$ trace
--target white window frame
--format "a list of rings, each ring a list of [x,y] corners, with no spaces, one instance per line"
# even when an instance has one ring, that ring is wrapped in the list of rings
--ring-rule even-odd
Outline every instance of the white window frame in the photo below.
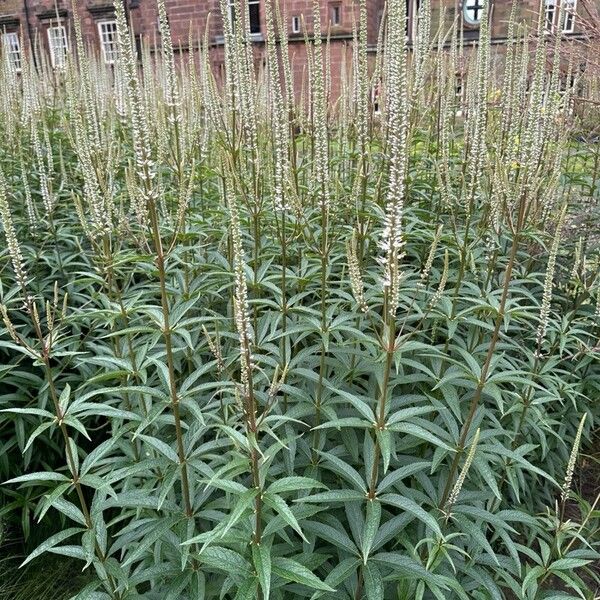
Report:
[[[483,14],[484,8],[483,4],[483,0],[475,0],[479,13],[478,19],[474,19],[469,16],[469,11],[467,10],[469,7],[469,0],[463,0],[463,18],[467,24],[473,26],[477,26],[481,24],[481,18]]]
[[[256,37],[260,38],[262,35],[262,30],[260,20],[260,0],[246,0],[248,1],[241,0],[241,6],[242,10],[247,9],[246,18],[250,19],[250,5],[257,5],[259,9],[259,30],[254,32],[250,31],[251,37]],[[235,17],[236,5],[239,0],[229,0],[228,4],[229,6],[229,15],[230,23],[233,30],[235,26]],[[250,21],[247,25],[250,26]]]
[[[69,51],[69,44],[65,25],[59,24],[57,25],[50,25],[47,30],[47,35],[50,54],[51,64],[53,68],[65,68],[67,60],[67,55]],[[60,48],[62,52],[62,55],[59,60],[56,51],[58,47],[55,43],[58,40],[62,41]]]
[[[235,22],[236,3],[236,0],[229,0],[228,4],[229,14],[229,21],[232,28],[232,30]]]
[[[341,3],[335,3],[330,6],[330,20],[332,26],[340,26],[342,22],[342,7]],[[333,17],[336,16],[336,18]]]
[[[549,34],[554,31],[557,11],[558,5],[558,0],[544,0],[544,33]]]
[[[258,27],[259,27],[258,31],[253,32],[251,31],[251,35],[258,36],[262,35],[262,31],[260,19],[260,0],[249,0],[247,1],[248,19],[250,19],[249,14],[250,16],[250,6],[253,5],[257,5],[258,7]]]
[[[564,15],[563,14],[562,33],[573,33],[575,28],[575,24],[577,7],[577,0],[562,0],[565,5],[563,9]]]
[[[4,57],[7,63],[12,70],[17,73],[21,72],[22,59],[21,56],[21,47],[19,35],[17,32],[2,32],[2,49]]]
[[[117,37],[117,24],[116,20],[104,20],[97,23],[98,32],[103,59],[105,64],[114,64],[118,56]],[[112,41],[110,41],[108,36],[112,34]],[[108,26],[112,26],[109,32],[107,29]]]
[[[419,0],[406,0],[406,23],[405,27],[406,37],[405,37],[407,44],[415,40],[417,34],[418,20],[420,5]]]
[[[301,32],[301,17],[297,15],[293,16],[292,15],[291,25],[291,29],[292,33],[297,34]]]

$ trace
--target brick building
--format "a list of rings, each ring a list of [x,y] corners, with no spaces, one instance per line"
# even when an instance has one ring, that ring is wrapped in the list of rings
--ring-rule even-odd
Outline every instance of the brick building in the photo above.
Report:
[[[72,52],[72,0],[0,0],[0,31],[4,56],[14,68],[19,68],[24,44],[48,56],[51,64],[57,68],[64,63],[67,53]],[[207,26],[209,42],[214,50],[214,59],[218,62],[223,39],[219,0],[165,0],[175,48],[183,52],[189,50],[189,39],[194,45],[203,39]],[[332,72],[337,74],[344,64],[349,64],[353,22],[358,19],[358,6],[353,0],[320,0],[322,32],[329,37]],[[76,0],[77,8],[86,41],[109,64],[115,59],[116,27],[112,0]],[[304,39],[312,33],[312,0],[279,0],[286,19],[290,42],[290,53],[296,73],[299,77],[305,68]],[[546,28],[576,37],[580,32],[580,20],[588,2],[597,5],[600,0],[541,0]],[[126,0],[127,15],[136,39],[154,49],[160,45],[156,0]],[[464,40],[469,41],[477,40],[482,12],[482,0],[432,0],[434,27],[438,20],[440,7],[445,6],[448,25],[457,16],[464,29]],[[508,18],[512,0],[492,0],[490,19],[493,41],[499,45],[506,40]],[[266,29],[263,0],[247,0],[251,33],[258,50],[262,49]],[[369,45],[375,46],[384,9],[385,0],[367,0]],[[518,3],[521,19],[534,22],[540,4],[540,0],[523,0]],[[407,32],[409,43],[414,34],[419,0],[407,0]],[[565,2],[561,23],[558,22],[558,2]],[[235,0],[227,0],[233,6]]]

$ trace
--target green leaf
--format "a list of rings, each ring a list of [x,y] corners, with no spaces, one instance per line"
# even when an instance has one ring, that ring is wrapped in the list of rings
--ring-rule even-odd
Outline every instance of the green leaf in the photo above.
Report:
[[[383,461],[383,474],[387,473],[389,466],[391,458],[392,446],[392,433],[388,430],[377,430],[376,434],[380,449]]]
[[[286,503],[280,496],[269,493],[265,493],[263,496],[263,501],[277,512],[302,538],[302,539],[306,541],[306,539],[295,517]]]
[[[241,494],[232,511],[221,533],[222,538],[239,520],[248,510],[253,505],[255,497],[259,494],[257,489],[251,489]]]
[[[68,501],[61,497],[57,497],[53,502],[52,505],[58,510],[69,518],[84,526],[87,525],[83,514],[81,510],[72,503]]]
[[[302,490],[316,488],[326,488],[326,486],[320,482],[312,478],[296,476],[290,476],[279,479],[274,482],[268,487],[266,491],[273,494],[280,494],[284,492]]]
[[[71,481],[71,479],[64,475],[59,473],[51,472],[37,472],[16,477],[4,482],[5,485],[14,483],[35,482],[60,481],[60,482]]]
[[[246,579],[239,588],[233,600],[254,600],[258,597],[257,593],[258,589],[258,581],[253,576],[252,578]]]
[[[51,427],[56,423],[51,421],[49,422],[45,422],[39,425],[34,431],[29,438],[23,450],[23,454],[26,452],[37,437],[46,430]]]
[[[364,565],[366,565],[376,535],[379,527],[381,516],[381,503],[377,500],[369,500],[366,504],[366,514],[365,525],[362,537],[362,543],[361,547]]]
[[[336,456],[332,454],[328,453],[319,452],[319,455],[323,457],[329,464],[323,464],[324,467],[328,468],[353,485],[359,490],[366,494],[367,490],[363,477],[353,467]]]
[[[594,561],[589,560],[574,558],[563,558],[555,561],[550,564],[549,569],[553,571],[572,570],[584,566]]]
[[[420,406],[418,407],[411,407],[399,410],[390,415],[387,421],[386,426],[392,425],[399,422],[407,420],[415,416],[419,416],[433,412],[437,410],[435,407],[429,406]]]
[[[388,427],[389,430],[399,433],[404,433],[425,441],[429,443],[445,449],[450,452],[456,451],[447,444],[427,430],[420,426],[412,423],[398,423]]]
[[[50,419],[54,419],[55,415],[46,410],[35,408],[8,408],[0,410],[0,413],[22,414],[29,415],[33,415],[42,416]]]
[[[401,480],[422,470],[430,468],[432,462],[428,461],[419,461],[403,467],[401,467],[391,472],[382,479],[377,488],[377,493],[379,494],[389,487],[390,487]]]
[[[305,530],[315,534],[320,538],[344,551],[358,556],[359,552],[355,545],[346,532],[326,523],[315,521],[304,521],[303,524]]]
[[[324,583],[333,587],[338,587],[351,576],[356,573],[357,569],[361,563],[357,558],[350,557],[342,560],[336,564],[336,565],[327,576]],[[321,596],[323,592],[315,592],[313,598]]]
[[[372,559],[390,568],[394,571],[399,571],[407,576],[418,580],[422,580],[434,585],[439,585],[445,589],[447,587],[441,583],[442,581],[440,577],[428,571],[417,561],[407,556],[397,553],[382,552],[373,556]]]
[[[332,491],[320,493],[294,500],[294,502],[305,502],[320,503],[339,502],[362,501],[366,500],[366,494],[355,490],[334,490]]]
[[[363,573],[365,589],[367,600],[384,600],[384,586],[382,577],[380,572],[376,565],[369,562],[363,568]]]
[[[249,562],[238,553],[228,548],[217,546],[208,546],[198,555],[199,559],[208,566],[227,573],[232,570],[236,570],[240,574],[244,576],[248,576],[252,574],[252,568]]]
[[[352,428],[363,428],[368,429],[374,427],[373,423],[356,417],[347,417],[345,418],[335,419],[326,422],[320,425],[313,428],[313,430],[330,429],[334,428],[339,429],[347,427]]]
[[[419,505],[411,499],[397,494],[385,494],[379,497],[380,501],[384,503],[389,504],[408,512],[412,514],[421,521],[435,533],[442,538],[442,534],[438,523],[435,518],[428,513]]]
[[[71,390],[70,385],[67,383],[64,388],[60,395],[59,400],[59,406],[63,415],[64,415],[67,410],[70,398]]]
[[[83,528],[69,528],[55,534],[46,540],[41,544],[32,552],[30,553],[20,566],[23,566],[31,561],[38,556],[54,547],[70,537],[71,537],[86,530]]]
[[[272,561],[272,569],[275,574],[285,580],[301,584],[313,589],[331,592],[334,592],[335,590],[315,576],[311,571],[299,563],[289,558],[275,557]]]
[[[84,475],[100,460],[109,453],[116,443],[120,440],[121,436],[117,434],[112,436],[97,447],[91,452],[87,456],[83,461],[81,467],[81,474]]]
[[[252,550],[253,562],[263,594],[263,600],[269,600],[270,592],[271,570],[271,561],[270,550],[264,543],[252,545]]]
[[[522,591],[523,595],[528,595],[528,597],[533,597],[538,588],[537,579],[543,575],[545,571],[544,567],[540,566],[535,566],[529,570],[524,579],[522,585]]]
[[[182,519],[182,516],[177,515],[167,518],[158,520],[156,526],[147,531],[139,543],[131,547],[132,552],[126,556],[126,558],[122,565],[124,567],[134,563],[141,558],[153,547],[155,543],[165,535],[176,523]]]
[[[179,458],[176,452],[167,444],[161,440],[157,438],[149,436],[143,434],[139,434],[138,437],[143,440],[171,461],[178,465],[179,461]]]

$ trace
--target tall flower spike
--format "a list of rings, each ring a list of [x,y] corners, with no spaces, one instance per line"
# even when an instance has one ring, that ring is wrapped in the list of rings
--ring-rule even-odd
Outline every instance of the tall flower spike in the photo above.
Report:
[[[7,330],[10,336],[16,344],[21,344],[21,341],[18,335],[15,327],[10,318],[6,307],[4,304],[0,304],[0,314]]]
[[[312,111],[314,124],[315,164],[315,174],[316,196],[320,205],[327,211],[329,210],[329,173],[327,119],[327,109],[326,86],[324,76],[324,63],[323,59],[320,5],[319,0],[313,0],[313,17],[314,39],[313,45],[314,62],[312,74]]]
[[[477,77],[472,90],[472,103],[469,109],[469,119],[471,127],[468,163],[468,200],[467,210],[470,211],[478,193],[486,155],[486,128],[488,117],[488,106],[487,97],[489,85],[490,59],[490,45],[489,10],[490,0],[483,0],[484,7],[482,12],[476,66]]]
[[[402,233],[406,172],[408,160],[407,148],[408,124],[407,57],[407,49],[404,25],[406,16],[406,6],[403,0],[392,0],[389,4],[387,58],[387,94],[388,98],[387,127],[389,142],[389,171],[386,194],[386,211],[381,245],[385,255],[383,259],[384,272],[383,287],[386,295],[389,314],[394,317],[397,308],[399,291],[399,262],[402,257],[403,238]]]
[[[231,175],[227,173],[225,177],[225,193],[230,215],[230,225],[233,254],[233,264],[235,284],[234,307],[234,317],[240,345],[240,359],[241,381],[244,401],[249,398],[249,391],[251,363],[251,343],[252,335],[250,325],[248,302],[248,297],[241,229],[237,204]]]
[[[213,340],[208,331],[204,325],[202,325],[202,329],[208,344],[210,350],[215,358],[217,362],[217,369],[219,376],[225,369],[225,364],[223,359],[220,345],[218,336]]]
[[[50,190],[50,180],[46,165],[44,158],[42,146],[40,140],[36,121],[32,118],[31,125],[31,132],[33,149],[36,159],[39,177],[40,188],[43,202],[46,212],[46,216],[48,217],[52,214],[54,206],[54,200]]]
[[[445,508],[446,518],[450,517],[451,510],[458,498],[464,484],[467,475],[474,458],[480,434],[480,429],[477,429],[463,467],[458,478],[455,483],[453,488],[448,498]]]
[[[564,504],[568,498],[570,493],[575,466],[579,450],[583,428],[588,413],[584,413],[580,421],[573,445],[570,455],[565,476],[565,479],[562,488],[561,499],[561,503]]]
[[[25,290],[27,279],[27,275],[22,254],[9,208],[7,196],[7,187],[5,178],[3,173],[0,169],[0,222],[3,228],[9,254],[16,279],[21,288]]]
[[[431,36],[431,0],[423,0],[419,3],[415,3],[418,5],[417,16],[416,39],[413,44],[415,56],[413,98],[416,99],[422,90],[424,86],[426,75],[426,63],[430,56]]]
[[[436,230],[426,261],[421,273],[421,281],[424,281],[428,278],[433,262],[443,227],[443,225],[439,224]]]
[[[276,211],[282,211],[286,209],[284,189],[288,164],[287,155],[287,138],[288,124],[286,120],[285,104],[281,88],[281,80],[276,45],[273,12],[270,2],[266,3],[267,44],[268,54],[268,65],[270,85],[273,136],[274,168],[274,206]]]
[[[359,307],[362,312],[367,313],[369,309],[364,296],[364,286],[359,261],[357,255],[357,238],[356,231],[354,231],[352,237],[347,243],[347,255],[349,276],[352,292]]]
[[[22,155],[20,161],[21,183],[23,188],[27,213],[30,227],[34,229],[37,225],[37,218],[35,206],[33,200],[25,166]]]
[[[575,252],[573,265],[570,276],[574,281],[579,275],[581,269],[582,263],[582,255],[584,238],[580,237],[575,247]]]
[[[555,232],[548,260],[544,284],[543,294],[536,340],[537,344],[537,354],[541,355],[541,347],[546,336],[550,313],[550,309],[553,291],[553,283],[557,256],[561,238],[564,221],[566,213],[566,206],[561,213]]]
[[[130,35],[122,0],[115,0],[114,4],[117,26],[117,36],[119,52],[117,68],[121,70],[124,78],[125,92],[127,97],[137,173],[140,184],[140,189],[135,198],[140,205],[135,207],[135,211],[145,222],[146,204],[156,200],[156,193],[153,182],[155,171],[151,157],[150,140],[141,88],[138,76],[137,65],[134,57]]]
[[[442,297],[446,287],[448,278],[449,264],[449,254],[446,248],[444,255],[444,263],[442,272],[439,284],[437,289],[435,293],[430,302],[429,308],[432,308],[436,305]]]
[[[168,106],[173,109],[172,118],[177,118],[177,114],[176,109],[179,104],[179,92],[174,60],[173,48],[169,23],[164,0],[157,0],[158,13],[159,17],[159,28],[161,36],[162,56],[165,73],[165,100]]]

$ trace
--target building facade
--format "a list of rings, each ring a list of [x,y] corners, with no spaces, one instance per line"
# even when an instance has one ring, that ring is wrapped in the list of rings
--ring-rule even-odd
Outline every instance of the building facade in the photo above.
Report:
[[[0,32],[4,57],[12,67],[19,70],[24,46],[35,48],[39,61],[42,52],[54,68],[65,64],[67,54],[73,51],[73,17],[71,0],[0,0]],[[165,0],[174,46],[177,51],[185,52],[206,38],[214,51],[214,60],[218,62],[222,53],[218,51],[223,42],[223,31],[219,0]],[[520,19],[534,23],[541,5],[546,30],[574,37],[582,35],[583,25],[590,18],[594,19],[593,10],[600,0],[522,0],[517,3]],[[358,19],[358,3],[354,0],[321,0],[321,29],[330,41],[329,52],[333,74],[338,73],[349,63],[353,26]],[[112,0],[76,0],[76,8],[86,42],[108,64],[114,62],[116,55],[116,26]],[[292,64],[297,76],[301,77],[306,68],[305,39],[312,35],[312,0],[279,0],[288,31]],[[445,21],[449,26],[455,18],[462,25],[465,43],[478,39],[484,0],[432,0],[432,22],[435,28],[443,7]],[[126,12],[136,40],[154,50],[160,46],[156,0],[125,0]],[[493,42],[501,46],[506,39],[512,0],[491,0],[490,21]],[[251,36],[259,51],[264,45],[266,28],[264,0],[243,0],[247,3]],[[375,48],[384,12],[385,0],[367,0],[369,46]],[[414,35],[420,0],[407,0],[407,37],[410,42]],[[564,3],[559,23],[559,2]],[[235,0],[227,0],[232,12]]]

